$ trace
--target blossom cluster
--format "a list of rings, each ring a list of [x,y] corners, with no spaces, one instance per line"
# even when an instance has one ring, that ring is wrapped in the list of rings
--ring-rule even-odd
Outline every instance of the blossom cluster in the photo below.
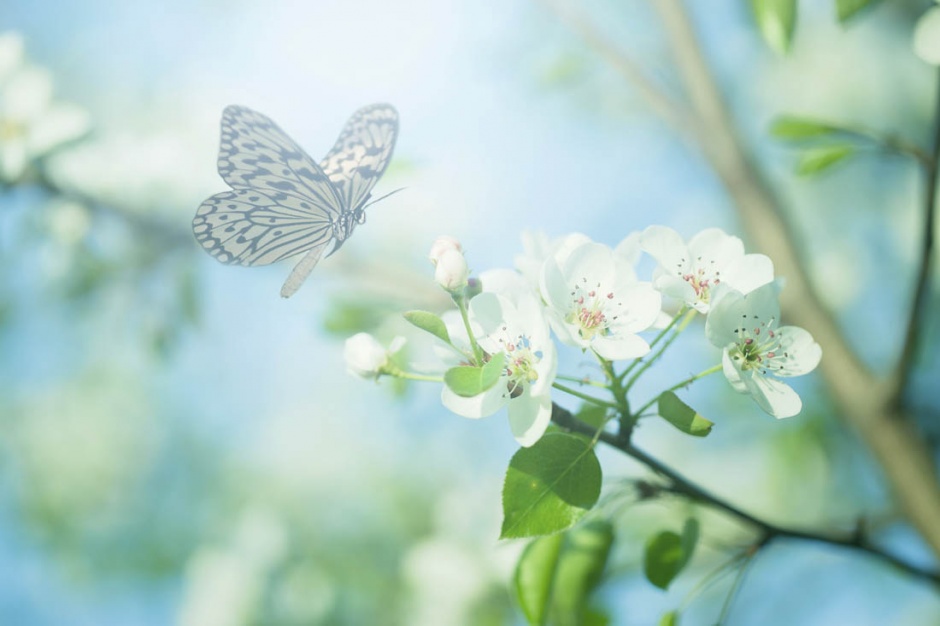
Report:
[[[25,58],[22,38],[15,32],[0,33],[0,182],[15,182],[21,178],[32,161],[45,155],[58,146],[80,137],[88,131],[90,124],[88,113],[74,104],[55,101],[53,97],[53,85],[51,75],[46,69],[33,64]]]
[[[804,374],[814,369],[821,358],[821,348],[804,329],[780,325],[779,292],[770,258],[759,254],[746,254],[741,240],[716,228],[703,230],[686,242],[674,229],[653,225],[642,232],[632,233],[613,249],[578,233],[554,240],[538,233],[524,236],[524,253],[516,258],[515,268],[486,271],[473,279],[461,245],[453,236],[436,239],[429,254],[437,283],[451,295],[457,307],[439,318],[427,312],[409,319],[441,340],[442,404],[456,414],[472,419],[491,415],[506,407],[513,436],[523,446],[532,446],[545,431],[551,419],[553,390],[572,391],[557,383],[558,355],[555,340],[593,355],[612,378],[618,361],[657,360],[668,341],[651,353],[657,341],[686,327],[678,320],[704,314],[706,338],[721,351],[721,364],[712,370],[722,370],[734,391],[750,395],[762,410],[780,419],[798,414],[803,404],[795,391],[779,379]],[[351,372],[367,379],[387,375],[419,378],[390,363],[402,342],[398,338],[388,350],[369,335],[360,334],[347,341],[346,357]],[[644,252],[657,264],[649,281],[639,279],[636,266]]]

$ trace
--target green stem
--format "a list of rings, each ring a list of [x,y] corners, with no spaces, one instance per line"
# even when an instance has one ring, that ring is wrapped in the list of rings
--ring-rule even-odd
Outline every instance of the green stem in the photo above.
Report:
[[[561,375],[556,375],[556,379],[572,382],[584,385],[588,385],[600,388],[607,389],[608,387],[603,383],[586,378],[579,378],[571,376]]]
[[[386,372],[388,375],[403,379],[427,382],[443,383],[443,378],[439,376],[432,376],[408,372],[400,371],[392,371]]]
[[[723,604],[721,612],[716,622],[716,626],[720,626],[725,623],[731,608],[731,606],[741,587],[746,576],[747,571],[753,563],[757,553],[756,551],[752,553],[746,554],[737,575],[734,580],[727,596]]]
[[[556,382],[552,384],[554,388],[569,394],[573,396],[596,405],[617,410],[619,410],[619,406],[604,400],[596,398]]]
[[[699,379],[711,374],[722,370],[722,365],[718,364],[684,380],[668,388],[653,398],[645,404],[637,411],[637,415],[641,414],[659,400],[662,394],[680,389],[686,387]]]
[[[457,306],[462,318],[465,329],[472,347],[475,363],[475,365],[480,366],[484,365],[483,352],[478,343],[472,331],[469,319],[468,312],[465,300],[461,295],[452,295],[453,299]]]
[[[679,320],[685,311],[685,307],[683,306],[672,319],[667,326],[660,331],[650,344],[651,349],[656,346],[675,325]],[[645,359],[635,359],[620,375],[620,379],[621,381],[635,369],[636,367],[645,362]]]
[[[746,557],[746,553],[737,553],[714,569],[707,574],[690,590],[679,604],[678,611],[682,612],[703,592],[728,572],[732,567],[736,565]]]
[[[625,386],[625,390],[629,391],[642,374],[651,367],[653,363],[659,359],[665,351],[678,337],[681,333],[690,323],[697,313],[696,309],[690,309],[681,316],[677,314],[673,321],[681,320],[670,337],[666,341],[651,357],[644,358],[642,367],[632,376]],[[659,335],[661,336],[674,324],[672,324]]]
[[[619,415],[619,431],[623,437],[629,438],[635,423],[635,420],[630,412],[629,403],[626,395],[626,391],[621,382],[621,378],[616,374],[612,362],[598,356],[599,361],[609,381],[609,388],[616,402]]]

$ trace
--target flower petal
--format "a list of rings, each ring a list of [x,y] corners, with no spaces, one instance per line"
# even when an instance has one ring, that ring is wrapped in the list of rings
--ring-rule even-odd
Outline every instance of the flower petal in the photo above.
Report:
[[[765,377],[755,372],[752,376],[743,379],[747,387],[747,391],[761,408],[769,414],[779,419],[793,416],[799,413],[802,407],[802,402],[798,394],[788,385],[781,381]]]
[[[773,281],[774,275],[774,267],[771,259],[765,255],[759,254],[747,254],[724,267],[721,273],[722,283],[739,291],[746,294],[757,288]]]
[[[639,358],[649,352],[650,346],[644,339],[634,334],[623,333],[596,337],[591,345],[598,355],[608,360],[619,360]]]
[[[708,228],[694,235],[688,243],[688,247],[691,259],[694,259],[693,264],[705,270],[706,274],[711,275],[716,271],[722,271],[726,265],[744,256],[744,244],[738,237],[731,236],[718,228]]]
[[[34,123],[30,128],[27,139],[30,153],[34,156],[40,156],[60,144],[77,138],[83,135],[90,128],[90,118],[85,110],[75,105],[64,103],[56,103],[44,112]]]
[[[587,242],[572,250],[569,256],[561,265],[561,270],[568,288],[577,283],[587,279],[593,282],[591,289],[598,285],[603,289],[608,288],[614,283],[615,273],[615,264],[612,251],[602,244]]]
[[[663,226],[653,225],[643,231],[640,241],[642,249],[655,259],[660,266],[664,268],[673,276],[685,274],[691,266],[691,259],[688,248],[680,235],[673,229]]]
[[[739,393],[747,393],[747,388],[743,380],[744,374],[730,357],[728,348],[724,348],[722,358],[722,366],[724,375],[734,390]],[[750,372],[746,375],[750,376]]]
[[[514,436],[519,444],[525,447],[530,447],[540,439],[549,425],[551,417],[551,400],[549,394],[532,395],[527,391],[521,396],[510,401],[508,411],[510,426]]]
[[[779,353],[772,361],[771,370],[774,375],[781,376],[797,376],[805,374],[815,369],[821,359],[822,349],[809,332],[799,327],[788,326],[779,328],[776,332],[780,342]]]
[[[505,380],[499,380],[495,386],[484,392],[471,397],[462,397],[450,390],[446,385],[442,388],[441,399],[444,406],[460,416],[474,419],[489,416],[500,410],[508,402]]]
[[[925,62],[935,65],[940,65],[940,7],[935,7],[927,11],[920,19],[915,28],[913,42],[914,52]]]
[[[51,100],[53,85],[50,73],[46,69],[28,66],[21,68],[11,75],[3,89],[2,112],[3,116],[15,122],[22,123],[30,122],[42,115]]]

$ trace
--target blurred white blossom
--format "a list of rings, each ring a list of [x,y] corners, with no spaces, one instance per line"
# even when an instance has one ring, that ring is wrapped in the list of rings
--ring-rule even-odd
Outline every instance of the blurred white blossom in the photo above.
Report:
[[[9,182],[18,180],[32,161],[46,154],[59,145],[77,138],[86,133],[90,126],[88,113],[74,104],[53,101],[53,83],[51,75],[47,70],[28,63],[24,57],[22,37],[15,33],[7,32],[0,35],[0,179]]]
[[[940,7],[933,7],[922,16],[915,27],[913,42],[915,52],[921,59],[930,64],[940,65]]]

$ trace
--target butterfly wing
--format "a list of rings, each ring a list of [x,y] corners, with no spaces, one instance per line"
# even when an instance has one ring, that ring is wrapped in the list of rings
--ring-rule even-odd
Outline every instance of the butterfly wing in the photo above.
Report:
[[[234,190],[209,197],[199,208],[193,221],[193,231],[197,240],[207,252],[222,262],[245,265],[268,264],[323,245],[335,236],[333,225],[346,209],[338,190],[319,166],[269,118],[246,107],[230,106],[223,111],[218,169],[221,176]]]
[[[270,264],[326,243],[333,237],[332,223],[308,200],[282,192],[253,189],[237,189],[212,195],[199,207],[193,221],[193,231],[197,240],[207,252],[223,263],[249,266]]]
[[[398,114],[394,107],[388,104],[374,104],[362,108],[354,113],[344,127],[335,144],[320,163],[322,169],[340,195],[343,206],[352,211],[358,209],[367,199],[372,189],[386,169],[392,155],[398,132]]]

